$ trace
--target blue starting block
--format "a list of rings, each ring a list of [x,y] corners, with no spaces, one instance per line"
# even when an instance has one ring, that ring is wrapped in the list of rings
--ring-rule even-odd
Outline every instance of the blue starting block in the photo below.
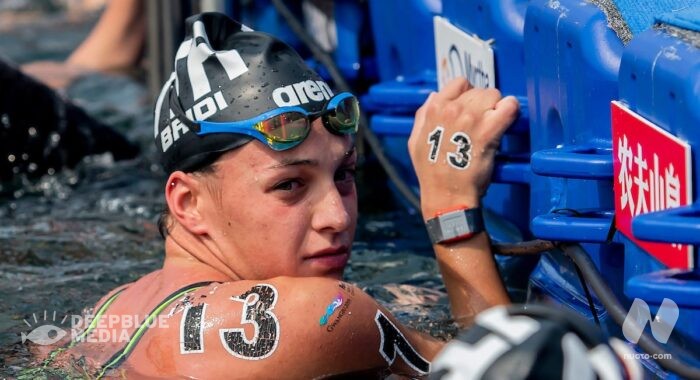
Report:
[[[619,77],[620,100],[632,111],[691,146],[692,158],[691,162],[692,204],[682,207],[640,215],[632,219],[632,234],[638,239],[670,243],[681,243],[696,246],[700,243],[700,201],[698,197],[700,158],[696,151],[700,146],[700,52],[697,43],[700,39],[699,29],[684,29],[687,25],[674,23],[674,14],[666,14],[658,18],[666,22],[656,29],[644,32],[634,38],[626,48],[622,60]],[[691,253],[689,265],[696,269],[664,270],[667,266],[652,257],[640,247],[628,239],[623,240],[631,257],[626,260],[625,270],[627,279],[624,292],[631,298],[645,299],[654,313],[665,297],[673,301],[680,307],[679,318],[672,336],[677,336],[682,348],[696,351],[700,340],[700,328],[697,322],[700,318],[700,274],[697,263],[698,256],[697,251]],[[700,22],[700,8],[695,8],[694,17],[681,13],[679,17]],[[688,255],[687,250],[678,250],[678,255]]]

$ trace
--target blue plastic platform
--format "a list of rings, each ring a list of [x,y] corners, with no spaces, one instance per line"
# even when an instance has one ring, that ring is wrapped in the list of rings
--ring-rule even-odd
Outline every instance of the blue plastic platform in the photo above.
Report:
[[[532,229],[536,236],[555,240],[578,241],[581,234],[600,237],[603,243],[607,234],[598,232],[608,230],[612,219],[608,211],[613,210],[610,102],[617,98],[617,77],[623,46],[613,30],[609,29],[605,15],[599,8],[592,4],[575,0],[550,1],[539,0],[532,2],[528,9],[525,26],[526,64],[530,105],[531,140],[533,177],[532,184]],[[553,228],[563,216],[551,213],[554,209],[597,210],[597,214],[588,213],[580,218],[569,214],[565,228]]]
[[[369,2],[379,73],[381,81],[392,81],[409,77],[418,77],[427,80],[435,80],[435,47],[433,33],[433,16],[441,14],[441,0],[370,0]]]
[[[637,238],[662,242],[674,242],[700,245],[700,200],[697,193],[700,188],[700,156],[696,153],[700,146],[700,58],[700,49],[690,43],[659,30],[649,30],[634,38],[627,47],[623,56],[619,76],[620,98],[630,109],[660,127],[690,144],[692,153],[693,205],[639,216],[633,219],[632,226],[633,233]],[[697,265],[697,250],[695,254],[696,271],[660,271],[664,266],[652,259],[634,243],[624,238],[627,252],[636,256],[638,260],[625,266],[626,277],[630,277],[626,284],[625,290],[628,296],[644,299],[654,308],[665,298],[673,299],[681,309],[674,333],[678,332],[685,347],[697,350],[697,344],[700,340],[700,328],[697,322],[700,318],[700,272]],[[651,268],[644,262],[655,264]]]
[[[531,166],[534,174],[531,181],[531,231],[537,238],[558,241],[588,242],[583,246],[619,298],[623,295],[625,255],[621,244],[611,244],[614,203],[612,179],[613,174],[610,111],[610,101],[618,99],[617,77],[624,44],[609,26],[604,12],[592,3],[575,0],[550,1],[546,0],[533,0],[527,9],[524,31],[526,69],[531,131]],[[550,292],[553,297],[569,284],[554,281],[542,291]],[[543,275],[539,266],[533,274],[533,279]],[[570,278],[566,281],[579,281]]]

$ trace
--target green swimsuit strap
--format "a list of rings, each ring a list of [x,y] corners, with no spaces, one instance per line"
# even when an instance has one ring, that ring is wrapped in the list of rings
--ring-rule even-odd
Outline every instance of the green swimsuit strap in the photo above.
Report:
[[[74,346],[90,333],[97,325],[101,317],[106,310],[127,287],[123,287],[106,300],[97,310],[92,319],[88,327],[74,339],[70,343],[67,348],[71,348]]]
[[[135,347],[138,342],[148,329],[156,318],[169,304],[188,293],[208,285],[216,281],[205,281],[191,284],[177,290],[167,297],[150,312],[148,316],[132,335],[123,349],[119,350],[104,364],[96,375],[96,379],[100,379],[104,375],[107,370],[118,367],[128,357]],[[116,296],[116,293],[104,304],[111,303]],[[99,316],[96,313],[96,320]],[[102,307],[100,311],[104,312]]]
[[[43,363],[43,367],[45,368],[50,365],[58,354],[73,347],[91,332],[96,326],[100,318],[104,313],[105,311],[122,292],[128,288],[128,286],[124,286],[111,296],[101,305],[97,309],[97,311],[94,315],[89,326],[67,344],[52,350]]]

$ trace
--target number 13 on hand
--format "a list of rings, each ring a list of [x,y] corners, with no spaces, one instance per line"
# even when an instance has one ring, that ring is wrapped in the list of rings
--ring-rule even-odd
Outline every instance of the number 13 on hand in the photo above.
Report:
[[[460,170],[464,170],[469,167],[471,160],[471,153],[472,145],[470,137],[464,132],[458,131],[453,134],[450,140],[456,147],[456,152],[447,152],[447,163],[454,168]],[[438,125],[428,136],[427,143],[432,146],[429,152],[428,160],[433,163],[436,163],[440,148],[444,131],[444,127]]]

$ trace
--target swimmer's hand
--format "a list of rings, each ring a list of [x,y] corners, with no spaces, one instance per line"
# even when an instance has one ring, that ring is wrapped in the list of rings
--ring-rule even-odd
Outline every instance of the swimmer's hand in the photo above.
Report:
[[[473,88],[465,78],[458,78],[447,84],[441,91],[431,94],[422,107],[416,113],[415,121],[408,145],[410,156],[419,180],[421,195],[421,208],[425,219],[432,218],[438,211],[461,205],[472,207],[479,206],[480,199],[489,185],[495,156],[501,136],[517,117],[520,104],[512,95],[504,98],[498,90]]]

